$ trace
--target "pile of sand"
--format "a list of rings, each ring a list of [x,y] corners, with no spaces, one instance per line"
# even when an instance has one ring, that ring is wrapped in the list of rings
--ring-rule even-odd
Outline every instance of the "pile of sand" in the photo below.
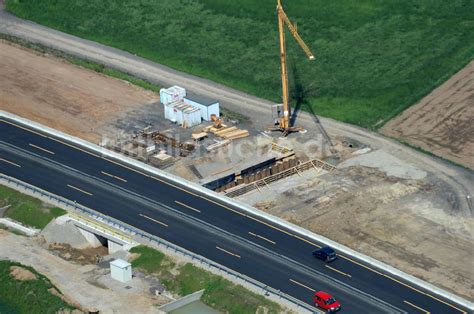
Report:
[[[56,219],[51,222],[42,230],[41,234],[44,238],[48,244],[52,244],[57,243],[67,244],[74,248],[81,249],[90,247],[90,245],[86,239],[78,229],[70,222],[65,222],[61,223]]]

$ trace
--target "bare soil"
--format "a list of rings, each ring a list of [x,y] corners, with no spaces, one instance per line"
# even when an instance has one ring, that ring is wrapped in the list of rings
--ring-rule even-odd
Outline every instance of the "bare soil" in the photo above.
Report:
[[[17,280],[21,281],[32,280],[36,280],[37,278],[37,276],[29,270],[22,267],[16,266],[11,266],[10,269],[10,275]]]
[[[97,143],[101,140],[106,127],[110,129],[109,122],[115,119],[117,114],[132,110],[142,105],[152,103],[159,100],[159,96],[120,80],[112,78],[90,71],[53,57],[40,54],[23,48],[5,41],[0,41],[0,109],[13,113],[67,133]]]
[[[102,246],[95,248],[89,248],[79,249],[71,247],[71,245],[67,244],[59,243],[49,244],[49,249],[51,250],[60,257],[68,261],[76,263],[81,265],[96,264],[100,262],[104,256],[108,255],[108,249]]]
[[[389,122],[381,129],[381,133],[393,137],[402,139],[411,144],[444,158],[474,169],[474,60],[468,65],[447,81],[424,98],[417,104],[411,107]]]

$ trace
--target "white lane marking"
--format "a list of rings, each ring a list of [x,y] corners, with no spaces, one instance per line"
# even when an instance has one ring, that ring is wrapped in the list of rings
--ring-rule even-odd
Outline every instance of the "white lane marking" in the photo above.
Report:
[[[423,308],[416,306],[416,305],[405,300],[403,302],[423,312],[426,314],[430,314],[430,312],[423,309]]]
[[[141,214],[139,214],[140,216],[152,221],[165,227],[168,227],[168,224],[164,223],[160,221],[145,215]]]
[[[351,275],[341,271],[328,265],[326,265],[324,266],[338,273],[348,277],[352,277]]]
[[[304,284],[292,279],[289,279],[289,281],[294,283],[307,289],[313,292],[317,291],[316,290]]]
[[[201,211],[192,207],[181,202],[175,200],[175,204],[176,203],[180,205],[196,212],[200,213]]]
[[[29,143],[29,146],[33,147],[40,150],[54,155],[55,153],[51,151],[38,146],[34,144]]]
[[[18,164],[8,160],[1,158],[0,157],[0,161],[2,161],[9,164],[13,165],[17,167],[21,167],[22,166]]]
[[[269,239],[259,235],[252,232],[247,232],[251,235],[255,237],[259,238],[268,242],[275,245],[276,243],[275,241],[269,240]]]
[[[103,171],[100,172],[105,175],[121,181],[123,182],[127,182],[128,181],[122,178],[111,174]]]
[[[67,186],[78,191],[88,195],[91,196],[93,196],[93,194],[77,187],[73,186],[69,184],[67,184]]]
[[[236,257],[240,259],[241,257],[241,256],[237,254],[224,249],[219,247],[220,246],[216,246],[216,250],[217,249],[226,253],[235,257]]]

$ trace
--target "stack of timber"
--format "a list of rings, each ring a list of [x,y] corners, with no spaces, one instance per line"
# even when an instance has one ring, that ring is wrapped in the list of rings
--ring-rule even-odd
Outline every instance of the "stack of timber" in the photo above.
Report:
[[[234,126],[230,127],[225,127],[217,129],[213,128],[210,129],[210,132],[214,133],[217,136],[223,138],[227,140],[232,140],[249,136],[249,134],[248,130],[243,130],[238,128]]]

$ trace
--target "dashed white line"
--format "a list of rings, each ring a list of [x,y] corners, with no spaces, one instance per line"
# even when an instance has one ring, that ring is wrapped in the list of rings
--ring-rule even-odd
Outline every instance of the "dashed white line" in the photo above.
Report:
[[[307,289],[313,292],[317,291],[316,290],[304,284],[292,279],[289,279],[289,281],[294,283]]]
[[[33,147],[40,150],[50,154],[53,154],[54,156],[55,153],[51,151],[44,148],[38,146],[34,144],[29,143],[29,146]]]
[[[105,175],[121,181],[123,182],[127,182],[128,181],[122,178],[111,174],[103,171],[100,172]]]
[[[425,310],[422,308],[416,305],[405,300],[403,302],[421,311],[426,314],[430,314],[430,312]]]
[[[169,227],[168,224],[164,223],[160,221],[145,215],[141,214],[139,214],[140,216],[152,221],[165,227]]]
[[[241,256],[237,254],[224,249],[219,247],[220,246],[216,246],[216,250],[217,249],[226,253],[235,257],[236,257],[240,259],[241,257]]]
[[[13,165],[17,167],[21,167],[22,166],[18,164],[8,160],[1,158],[0,157],[0,161],[2,161],[9,164]]]
[[[69,184],[67,184],[67,186],[78,191],[90,196],[93,196],[93,194],[77,187],[73,186]]]
[[[181,202],[175,200],[175,204],[176,203],[180,205],[196,212],[200,213],[201,211],[188,205]]]
[[[348,277],[352,277],[351,275],[341,271],[328,265],[325,265],[325,267],[334,271],[340,274]]]
[[[253,236],[261,239],[275,245],[276,243],[275,241],[269,240],[269,239],[259,235],[252,232],[248,232],[249,234]]]

